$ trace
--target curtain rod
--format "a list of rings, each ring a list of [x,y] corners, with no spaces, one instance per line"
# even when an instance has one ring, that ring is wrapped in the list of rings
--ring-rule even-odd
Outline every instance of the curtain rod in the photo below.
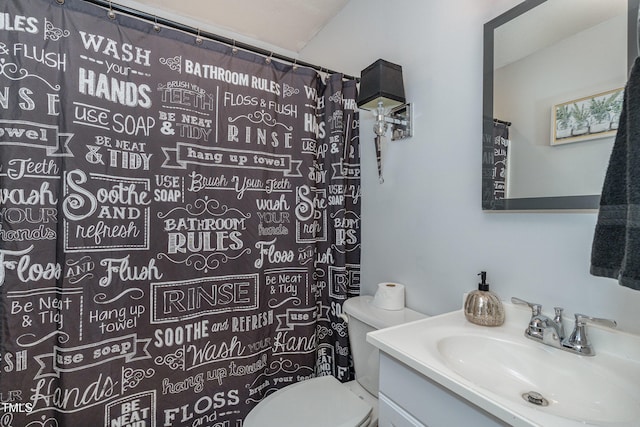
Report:
[[[502,124],[509,127],[513,124],[509,121],[506,121],[495,118],[492,120],[496,123]]]
[[[192,27],[135,9],[117,4],[107,0],[83,0],[83,1],[111,10],[120,12],[158,24],[209,39],[267,57],[278,59],[296,65],[311,68],[317,71],[332,74],[342,74],[336,71],[292,58],[245,43],[215,34],[202,31],[200,29]],[[343,75],[344,79],[359,81],[358,77],[347,75]]]

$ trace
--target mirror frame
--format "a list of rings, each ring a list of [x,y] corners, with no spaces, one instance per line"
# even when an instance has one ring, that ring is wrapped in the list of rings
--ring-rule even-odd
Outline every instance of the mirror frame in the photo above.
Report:
[[[493,143],[492,139],[493,127],[494,59],[494,31],[500,26],[518,17],[548,0],[526,0],[511,9],[488,22],[484,26],[483,83],[483,118],[482,151],[482,211],[498,212],[503,211],[537,211],[594,212],[599,208],[600,194],[579,196],[567,196],[493,199]],[[640,0],[627,0],[627,69],[630,70],[638,54],[638,29],[639,23],[638,8]]]

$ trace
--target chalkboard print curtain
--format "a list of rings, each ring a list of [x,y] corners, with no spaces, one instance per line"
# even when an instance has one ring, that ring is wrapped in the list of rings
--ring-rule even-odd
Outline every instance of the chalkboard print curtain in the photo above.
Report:
[[[498,200],[506,198],[507,184],[508,151],[510,142],[509,137],[509,124],[499,121],[494,121],[493,128],[493,136],[494,146],[493,161],[494,165],[493,170],[493,199]]]
[[[334,74],[323,79],[313,70],[279,62],[222,44],[166,28],[155,32],[153,23],[118,13],[110,20],[105,9],[79,0],[4,0],[0,6],[0,427],[242,426],[244,417],[262,398],[289,384],[318,375],[333,375],[343,382],[352,378],[346,326],[339,317],[344,299],[359,294],[360,222],[359,139],[355,83]]]

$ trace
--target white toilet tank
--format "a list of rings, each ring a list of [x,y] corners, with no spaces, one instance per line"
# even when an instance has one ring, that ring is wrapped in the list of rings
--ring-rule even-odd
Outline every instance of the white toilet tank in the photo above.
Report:
[[[356,380],[361,385],[371,394],[377,397],[379,381],[379,350],[366,341],[366,334],[372,331],[413,321],[422,319],[428,316],[406,308],[399,310],[383,310],[372,305],[373,296],[360,296],[347,299],[343,305],[343,311],[347,315],[349,339],[354,365]]]

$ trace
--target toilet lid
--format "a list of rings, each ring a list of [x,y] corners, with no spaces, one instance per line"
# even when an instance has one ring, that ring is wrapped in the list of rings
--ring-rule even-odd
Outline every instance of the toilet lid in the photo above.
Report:
[[[254,426],[267,427],[303,426],[308,427],[358,427],[368,425],[372,407],[350,391],[332,376],[322,376],[297,383],[279,390],[262,400],[249,414],[242,425],[248,427]]]

